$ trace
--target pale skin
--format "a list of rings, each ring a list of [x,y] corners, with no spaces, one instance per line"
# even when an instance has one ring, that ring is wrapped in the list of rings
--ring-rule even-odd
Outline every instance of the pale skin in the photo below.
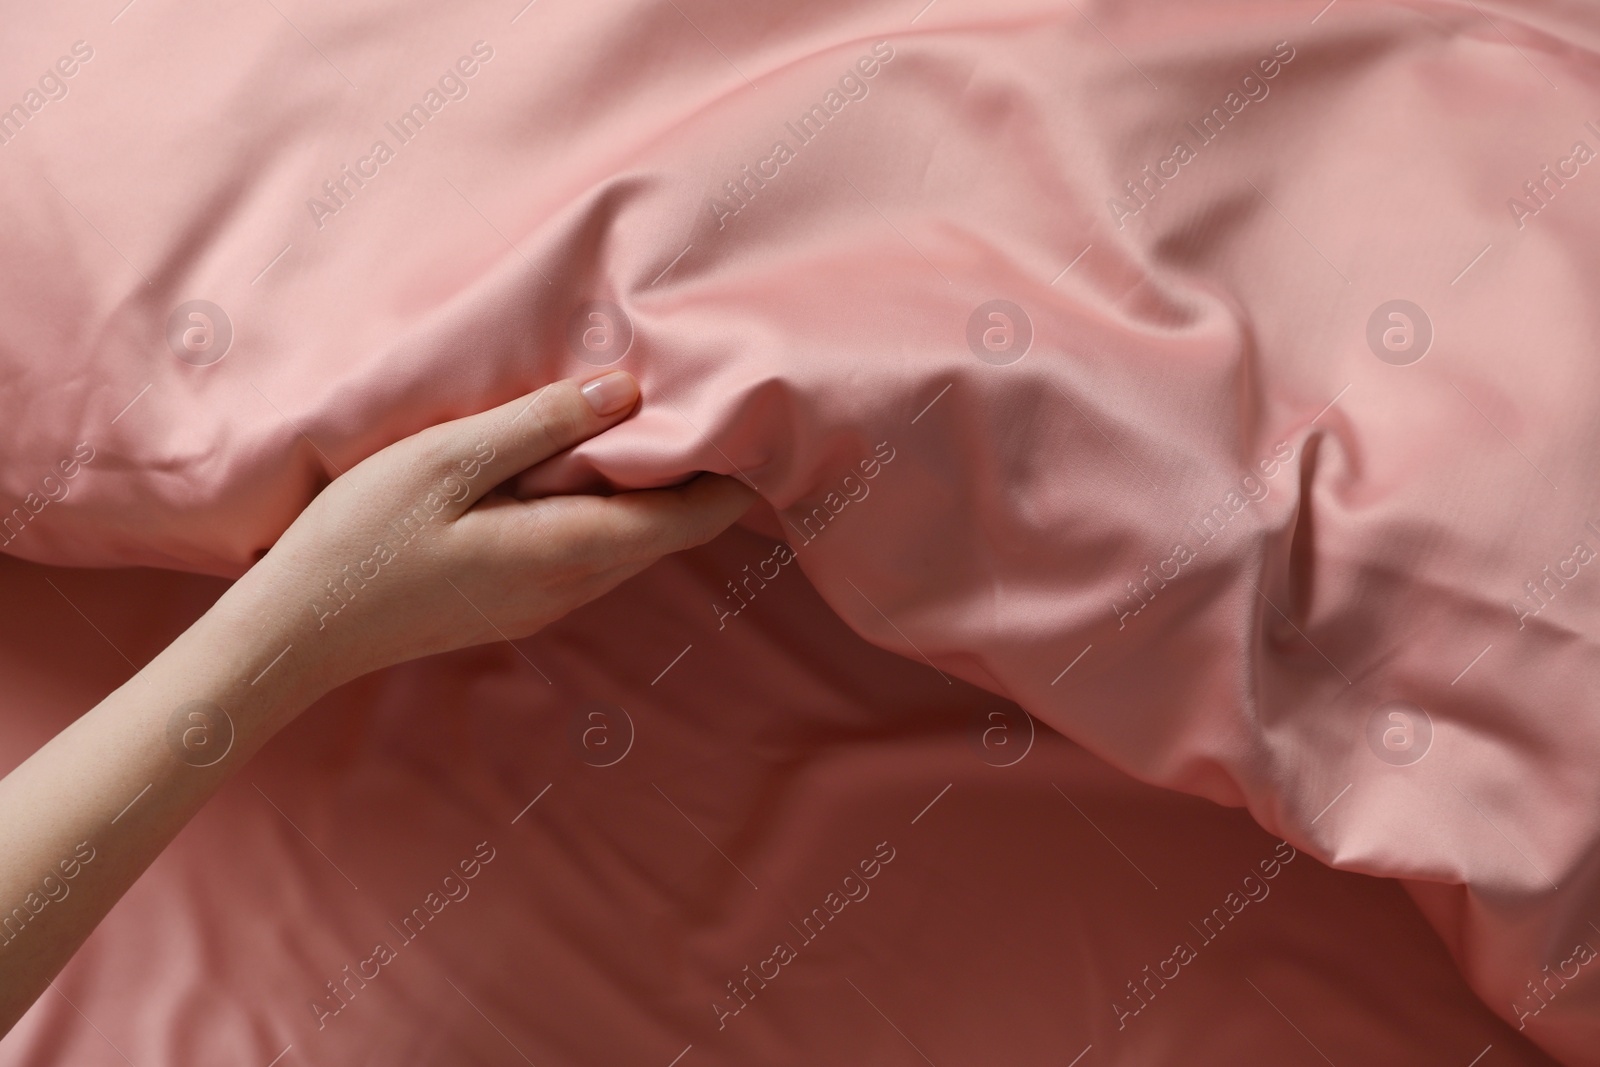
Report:
[[[14,920],[0,935],[0,1034],[10,1030],[113,905],[217,789],[265,743],[326,692],[364,673],[433,653],[528,636],[671,553],[709,542],[742,515],[756,495],[737,480],[707,473],[680,487],[609,496],[555,496],[523,501],[490,491],[515,475],[624,420],[637,407],[638,385],[628,374],[564,380],[490,411],[426,429],[367,458],[321,492],[267,553],[194,624],[131,679],[0,780],[0,917]],[[225,710],[234,736],[223,754],[227,730],[214,716],[193,719],[179,708],[201,700]],[[136,804],[111,825],[109,820],[142,791]]]

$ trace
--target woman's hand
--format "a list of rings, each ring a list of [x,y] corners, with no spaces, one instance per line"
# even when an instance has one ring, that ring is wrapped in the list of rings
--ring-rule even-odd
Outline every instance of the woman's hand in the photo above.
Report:
[[[326,690],[359,674],[411,658],[482,642],[523,637],[610,589],[666,554],[706,542],[730,525],[754,500],[754,493],[726,477],[704,475],[681,487],[604,496],[566,496],[520,501],[491,491],[514,475],[627,418],[638,398],[637,384],[627,374],[611,373],[584,384],[565,380],[492,411],[437,426],[385,448],[330,484],[259,562],[200,619],[118,690],[78,719],[0,781],[0,908],[18,907],[0,933],[0,1034],[12,1026],[121,895],[222,783],[277,731]],[[79,868],[70,897],[35,907],[44,880],[71,861]]]
[[[536,393],[484,413],[436,426],[386,448],[355,467],[323,491],[224,602],[258,613],[283,644],[299,670],[310,670],[329,686],[393,663],[474,644],[524,637],[609,590],[666,554],[703,544],[727,528],[755,500],[755,493],[733,478],[705,474],[683,486],[609,496],[561,496],[521,501],[492,491],[510,478],[627,418],[640,395],[632,376],[615,371],[580,386],[577,380],[557,381]]]

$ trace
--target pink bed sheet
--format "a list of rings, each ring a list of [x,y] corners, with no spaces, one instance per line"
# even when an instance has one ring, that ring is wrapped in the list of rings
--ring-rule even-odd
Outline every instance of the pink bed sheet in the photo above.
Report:
[[[754,528],[791,539],[794,563],[763,554],[715,581],[682,644],[742,625],[785,572],[798,567],[853,631],[914,661],[940,685],[962,679],[1007,699],[1136,780],[1239,807],[1303,853],[1345,870],[1402,878],[1484,1003],[1566,1063],[1600,1063],[1599,921],[1600,728],[1591,708],[1596,679],[1596,312],[1600,14],[1579,2],[1075,2],[511,4],[138,3],[10,9],[15,101],[0,156],[7,215],[0,278],[7,553],[62,565],[148,564],[236,575],[330,476],[405,433],[607,361],[639,374],[648,399],[637,419],[554,466],[529,490],[663,484],[703,468],[747,476],[768,501]]]
[[[771,551],[769,539],[736,530],[705,549],[668,561],[532,639],[426,660],[359,681],[314,707],[226,787],[124,899],[0,1049],[4,1067],[251,1064],[394,1067],[430,1065],[902,1065],[1317,1064],[1463,1063],[1502,1067],[1553,1063],[1475,998],[1409,900],[1395,883],[1330,870],[1258,829],[1245,813],[1135,782],[1054,733],[1005,701],[872,646],[850,632],[799,573],[789,572],[725,632],[706,631],[703,603],[724,575]],[[0,771],[71,719],[182,629],[223,587],[218,580],[158,573],[65,571],[0,560]]]

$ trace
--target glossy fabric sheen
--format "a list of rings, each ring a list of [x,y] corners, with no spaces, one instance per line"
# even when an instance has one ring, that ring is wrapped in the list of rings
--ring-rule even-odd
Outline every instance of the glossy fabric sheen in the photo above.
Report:
[[[320,702],[266,748],[183,830],[0,1047],[4,1067],[255,1064],[390,1067],[653,1064],[704,1067],[971,1064],[1241,1064],[1360,1063],[1468,1062],[1488,1046],[1496,1064],[1547,1067],[1554,1062],[1478,1001],[1396,883],[1328,869],[1257,828],[1246,813],[1133,781],[1041,725],[1030,747],[1020,708],[855,637],[797,572],[788,571],[724,632],[703,629],[704,602],[717,583],[770,553],[771,539],[736,529],[708,547],[669,560],[528,641],[464,651],[373,675]],[[222,590],[218,580],[170,573],[61,571],[0,560],[0,748],[11,765],[123,679],[170,640]],[[494,853],[473,878],[445,881],[483,842]],[[894,856],[868,881],[858,871],[881,851]],[[414,929],[431,892],[439,914]],[[395,958],[373,963],[380,941]],[[772,962],[781,942],[796,958]]]
[[[1581,3],[958,3],[529,5],[186,5],[145,0],[118,14],[75,3],[10,13],[8,101],[42,85],[39,108],[1,149],[5,493],[31,513],[0,549],[34,561],[240,573],[329,478],[396,438],[583,370],[588,303],[621,309],[646,401],[637,417],[528,480],[529,492],[670,484],[699,469],[743,474],[767,500],[750,527],[794,545],[793,564],[771,562],[770,539],[739,566],[797,567],[856,635],[1008,700],[1134,779],[1246,809],[1264,829],[1338,869],[1402,878],[1482,1002],[1565,1063],[1600,1063],[1600,979],[1575,946],[1600,944],[1600,728],[1591,709],[1597,674],[1596,319],[1600,14]],[[759,618],[761,601],[726,598],[741,569],[712,575],[681,631],[684,645]],[[233,337],[219,363],[184,359],[181,305],[200,299],[224,310]],[[41,83],[79,40],[94,51],[68,78]],[[419,133],[394,125],[435,90]]]

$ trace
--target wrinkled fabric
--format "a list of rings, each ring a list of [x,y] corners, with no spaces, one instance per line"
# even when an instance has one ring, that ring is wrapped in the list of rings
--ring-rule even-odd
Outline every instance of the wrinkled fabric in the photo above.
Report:
[[[770,539],[736,529],[705,548],[668,560],[534,637],[407,664],[353,683],[309,709],[222,789],[129,892],[0,1047],[0,1065],[226,1064],[422,1065],[608,1064],[748,1065],[986,1063],[1301,1063],[1395,1063],[1450,1059],[1545,1067],[1554,1062],[1479,1002],[1397,884],[1329,869],[1254,826],[1247,814],[1132,781],[997,698],[855,637],[796,571],[788,570],[721,633],[702,629],[703,605],[725,578],[772,551]],[[0,560],[0,645],[0,768],[6,769],[133,671],[179,633],[223,588],[215,579],[159,573],[52,570]]]
[[[790,539],[799,569],[854,632],[923,666],[1005,698],[1134,779],[1246,809],[1264,829],[1336,868],[1403,879],[1483,1003],[1565,1063],[1600,1063],[1597,766],[1595,512],[1595,270],[1598,16],[1582,3],[1000,3],[572,6],[183,5],[142,0],[120,11],[16,10],[10,95],[25,111],[4,143],[4,324],[6,553],[60,565],[142,564],[238,575],[328,479],[394,439],[609,361],[640,376],[646,400],[636,418],[524,481],[525,492],[666,485],[704,468],[746,477],[766,499],[751,528]],[[696,626],[717,633],[756,607],[742,573],[719,578]]]

